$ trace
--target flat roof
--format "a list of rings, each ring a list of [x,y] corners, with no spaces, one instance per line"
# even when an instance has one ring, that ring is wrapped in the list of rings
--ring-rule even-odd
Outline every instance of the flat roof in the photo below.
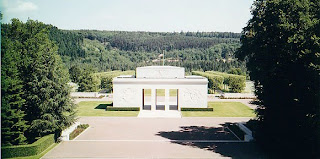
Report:
[[[207,84],[208,82],[207,78],[201,77],[203,78],[185,78],[167,79],[160,79],[142,78],[117,78],[117,77],[112,80],[113,84],[157,84],[155,85],[162,84],[170,84],[179,85],[198,84],[202,85],[203,84]]]
[[[158,69],[167,69],[178,68],[182,68],[184,67],[170,66],[146,66],[142,67],[136,67],[139,68],[146,68],[149,69],[147,68]]]
[[[165,79],[172,78],[170,79],[180,78],[184,78],[185,76],[185,70],[183,67],[169,66],[148,66],[144,67],[137,67],[136,70],[136,78],[154,78]]]

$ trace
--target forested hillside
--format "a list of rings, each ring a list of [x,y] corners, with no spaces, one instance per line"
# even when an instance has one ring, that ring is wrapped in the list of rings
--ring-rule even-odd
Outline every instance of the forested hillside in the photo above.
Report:
[[[239,41],[240,33],[220,32],[189,32],[171,33],[149,32],[104,31],[90,30],[75,30],[71,31],[65,30],[60,30],[52,26],[49,37],[59,45],[59,53],[67,67],[70,68],[75,65],[84,66],[89,66],[98,72],[114,70],[133,70],[137,67],[151,65],[162,65],[164,58],[166,65],[172,65],[185,67],[188,72],[195,70],[213,70],[226,72],[231,68],[239,68],[244,71],[246,71],[243,63],[236,60],[234,57],[235,50],[240,47]]]
[[[30,21],[39,28],[47,30],[48,37],[57,47],[55,53],[59,54],[64,64],[69,70],[71,81],[78,83],[80,91],[96,91],[100,89],[99,86],[102,79],[94,77],[93,73],[117,70],[125,71],[128,70],[135,70],[135,67],[153,65],[169,65],[185,67],[186,72],[191,74],[191,71],[212,71],[229,72],[237,68],[244,73],[246,72],[245,63],[237,60],[233,55],[240,46],[239,37],[242,36],[238,33],[222,32],[182,32],[178,33],[152,32],[137,32],[115,31],[79,30],[61,30],[54,26],[35,21]],[[3,24],[5,29],[8,25]]]

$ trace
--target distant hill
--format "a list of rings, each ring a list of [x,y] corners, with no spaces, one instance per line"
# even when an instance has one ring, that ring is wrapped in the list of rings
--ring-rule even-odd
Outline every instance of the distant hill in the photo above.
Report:
[[[58,42],[59,48],[59,52],[63,60],[67,66],[87,64],[93,67],[98,71],[123,70],[134,70],[137,66],[156,65],[162,65],[164,51],[165,64],[185,67],[188,72],[192,70],[201,70],[205,71],[209,70],[226,71],[233,67],[238,67],[245,71],[244,64],[234,59],[234,53],[240,45],[239,42],[241,34],[228,32],[183,32],[177,33],[155,32],[138,32],[116,31],[81,30],[60,30],[55,28],[51,30],[52,39]],[[78,50],[78,54],[73,51]]]

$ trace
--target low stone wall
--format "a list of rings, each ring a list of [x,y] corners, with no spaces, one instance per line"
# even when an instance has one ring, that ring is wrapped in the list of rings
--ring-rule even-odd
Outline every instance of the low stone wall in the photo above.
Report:
[[[77,127],[78,126],[80,125],[80,122],[76,122],[68,128],[62,131],[60,139],[63,141],[69,141],[69,136]]]
[[[71,97],[82,98],[100,98],[98,97],[103,96],[105,97],[109,95],[111,95],[106,93],[92,92],[72,92],[70,93]]]
[[[238,127],[247,135],[244,136],[244,140],[247,141],[252,141],[254,139],[252,135],[252,131],[245,126],[244,125],[243,123],[237,123]]]
[[[251,93],[225,93],[221,94],[220,98],[225,99],[254,99],[256,98],[255,94]]]
[[[71,97],[90,97],[88,98],[93,97],[99,97],[99,93],[97,92],[72,92],[70,93]]]

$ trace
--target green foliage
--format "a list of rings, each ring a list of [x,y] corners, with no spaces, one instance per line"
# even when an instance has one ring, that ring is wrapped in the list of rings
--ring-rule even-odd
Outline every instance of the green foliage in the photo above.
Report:
[[[74,82],[77,82],[79,85],[78,91],[81,92],[93,92],[101,90],[104,90],[109,93],[112,92],[113,87],[112,82],[113,78],[122,75],[134,75],[135,71],[115,71],[103,72],[95,73],[95,69],[89,65],[85,65],[81,67],[77,65],[73,65],[69,71]]]
[[[240,93],[244,90],[245,86],[245,78],[246,80],[245,76],[229,76],[228,84],[229,88],[232,92]]]
[[[256,136],[258,142],[271,152],[278,152],[277,157],[312,158],[319,158],[320,132],[320,58],[320,0],[289,0],[285,1],[273,0],[259,0],[254,2],[252,13],[253,17],[249,20],[248,24],[243,30],[244,35],[241,38],[242,45],[237,54],[240,59],[244,59],[248,60],[247,67],[250,72],[250,78],[255,81],[256,94],[260,102],[261,108],[257,110],[259,115],[259,128]]]
[[[112,106],[112,101],[83,101],[78,103],[77,111],[77,115],[80,116],[100,116],[119,117],[137,117],[137,116],[139,112],[137,111],[106,111],[106,107]]]
[[[16,19],[13,19],[11,24],[3,24],[4,37],[12,41],[13,49],[16,53],[16,61],[11,61],[17,66],[19,74],[18,75],[21,81],[22,89],[18,90],[21,92],[21,98],[26,101],[23,103],[22,110],[26,115],[22,118],[30,125],[25,133],[29,141],[33,141],[37,137],[56,132],[71,124],[74,120],[74,105],[69,96],[70,90],[69,86],[67,84],[69,80],[69,75],[63,64],[61,59],[57,52],[58,48],[56,46],[49,38],[47,25],[37,21],[29,20],[25,23],[23,23]],[[11,45],[10,43],[5,43],[3,47],[5,48]],[[10,50],[6,50],[10,54]]]
[[[89,127],[89,125],[87,124],[81,124],[77,127],[80,128],[81,128],[85,129]]]
[[[106,92],[111,92],[112,88],[111,84],[112,86],[112,81],[106,77],[102,77],[101,80],[100,88],[103,89],[103,88],[109,90]]]
[[[128,70],[130,71],[115,71],[103,72],[95,73],[94,76],[101,81],[99,87],[100,85],[100,89],[105,90],[105,92],[109,93],[112,92],[113,88],[113,86],[112,82],[113,78],[121,75],[134,75],[135,73],[136,72],[132,71]]]
[[[246,77],[244,76],[229,74],[221,72],[213,71],[208,71],[204,72],[198,71],[192,71],[192,74],[195,75],[199,75],[208,78],[209,83],[208,84],[209,89],[215,89],[213,90],[222,89],[223,84],[227,84],[228,85],[230,90],[233,92],[239,93],[240,92],[245,89],[245,83]]]
[[[242,92],[243,89],[244,91],[246,78],[247,77],[238,75],[224,73],[215,71],[207,71],[205,72],[210,74],[217,75],[224,77],[224,81],[223,83],[228,85],[230,90],[231,90],[231,92],[239,93]]]
[[[46,25],[46,28],[47,26],[49,32],[48,33],[50,40],[54,41],[57,45],[58,47],[58,51],[59,55],[63,56],[67,56],[71,57],[71,60],[76,59],[80,57],[85,57],[85,53],[83,49],[81,47],[83,43],[83,38],[81,35],[74,33],[70,31],[65,30],[61,30],[54,26],[50,25]]]
[[[80,82],[80,78],[82,74],[82,71],[81,67],[77,65],[73,65],[69,70],[70,78],[72,82],[76,83]]]
[[[239,38],[241,34],[237,33],[223,32],[192,32],[170,33],[140,32],[108,31],[86,30],[61,30],[51,25],[42,25],[41,28],[47,28],[50,40],[58,46],[58,52],[67,68],[69,69],[75,65],[80,65],[87,64],[99,71],[122,70],[134,70],[136,67],[150,65],[157,65],[161,62],[158,57],[165,49],[166,64],[185,67],[187,72],[194,70],[201,70],[205,71],[209,70],[226,71],[233,67],[239,68],[245,72],[245,62],[240,62],[233,57],[236,49],[240,47]],[[75,79],[72,73],[71,77],[74,82]]]
[[[82,132],[87,128],[90,126],[87,124],[81,124],[79,125],[78,125],[76,129],[71,133],[70,132],[69,139],[72,140],[78,136]]]
[[[55,142],[54,135],[55,134],[51,134],[41,138],[35,142],[31,144],[25,145],[11,146],[1,147],[1,157],[4,158],[22,157],[27,156],[31,156],[39,154],[46,149]]]
[[[181,111],[213,111],[213,108],[181,108]]]
[[[195,32],[182,33],[179,34],[175,33],[146,32],[137,32],[115,31],[110,31],[82,30],[79,31],[75,31],[87,38],[91,40],[97,40],[102,43],[107,43],[107,44],[122,50],[133,51],[144,51],[148,52],[162,50],[167,50],[167,51],[175,49],[194,48],[207,48],[214,45],[218,43],[237,43],[240,36],[240,33],[234,33],[202,32],[193,33]]]
[[[106,107],[106,111],[140,111],[140,107]]]
[[[99,86],[100,82],[100,79],[99,79],[95,76],[94,75],[95,72],[93,68],[88,66],[82,69],[81,74],[79,78],[79,81],[78,86],[79,84],[78,91],[81,92],[94,92],[98,91]]]
[[[67,54],[63,54],[62,58],[64,59],[66,66],[70,68],[74,65],[78,65],[87,64],[97,69],[97,71],[124,70],[134,70],[136,67],[150,65],[159,65],[162,61],[157,57],[163,52],[161,51],[166,50],[165,55],[166,59],[165,64],[185,67],[187,72],[191,72],[193,70],[211,70],[226,71],[233,67],[241,68],[245,72],[244,63],[234,59],[234,53],[239,46],[239,39],[240,34],[232,33],[208,33],[202,32],[194,33],[190,32],[181,34],[173,33],[130,32],[101,31],[91,30],[81,30],[79,31],[68,31],[70,32],[78,34],[84,38],[82,44],[79,43],[85,53],[85,56],[75,56]],[[71,44],[64,42],[69,48],[73,48]]]
[[[23,94],[23,87],[21,78],[19,76],[19,72],[17,63],[18,63],[22,60],[19,58],[18,49],[14,46],[18,43],[6,37],[4,32],[2,29],[1,36],[3,37],[2,41],[1,58],[1,115],[1,146],[9,145],[13,145],[24,144],[26,141],[26,137],[23,135],[27,128],[27,122],[22,118],[26,115],[22,109],[22,107],[25,102],[26,101],[22,98]]]
[[[224,78],[222,76],[216,75],[211,74],[199,71],[192,71],[193,76],[194,75],[197,75],[202,76],[207,78],[209,82],[208,85],[209,89],[217,90],[218,89],[222,89]]]
[[[208,102],[208,108],[213,108],[214,111],[183,111],[181,112],[183,117],[255,117],[254,110],[251,109],[247,106],[239,102]]]
[[[245,76],[246,75],[245,72],[244,72],[239,68],[231,68],[227,73],[231,74],[240,75],[244,75]]]

